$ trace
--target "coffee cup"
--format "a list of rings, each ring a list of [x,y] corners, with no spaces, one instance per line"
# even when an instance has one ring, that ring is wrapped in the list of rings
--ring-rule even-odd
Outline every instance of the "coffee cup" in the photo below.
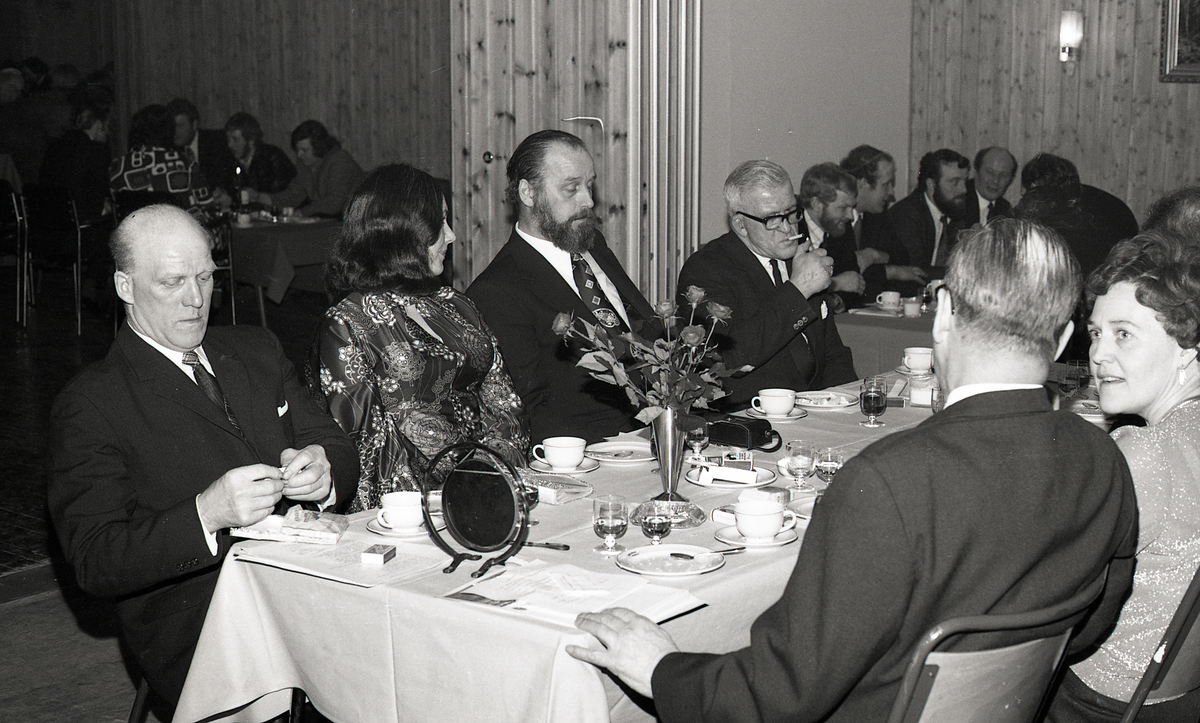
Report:
[[[932,368],[933,352],[931,348],[925,347],[910,347],[904,349],[903,362],[906,367],[911,371],[915,373],[922,374],[928,373]]]
[[[880,307],[888,309],[897,309],[901,308],[901,298],[899,292],[891,291],[887,291],[880,293],[877,297],[876,302]]]
[[[562,472],[576,470],[583,461],[586,444],[586,439],[575,437],[552,437],[544,439],[542,443],[534,446],[533,454],[536,459],[545,463],[554,471]]]
[[[285,206],[281,208],[280,212],[283,217],[288,218],[294,215],[294,208],[289,206]]]
[[[740,495],[737,503],[716,508],[711,512],[711,520],[721,524],[734,524],[741,535],[749,540],[761,542],[770,540],[780,533],[793,528],[796,523],[796,514],[785,507],[784,502],[776,496],[765,494],[760,490],[748,490]]]
[[[251,201],[251,196],[252,190],[248,188],[244,188],[239,190],[239,200],[240,204],[244,205],[248,205]]]
[[[788,389],[774,388],[759,390],[758,395],[753,398],[751,402],[753,409],[765,415],[785,415],[790,413],[795,405],[795,391]]]
[[[236,218],[236,222],[237,226],[245,228],[251,226],[251,215],[248,213],[238,213]]]
[[[921,299],[914,297],[908,297],[903,299],[903,316],[910,318],[915,318],[921,316]]]
[[[376,521],[381,527],[403,531],[414,531],[421,526],[423,519],[421,493],[414,491],[399,491],[385,494],[381,496],[381,506],[377,513]]]

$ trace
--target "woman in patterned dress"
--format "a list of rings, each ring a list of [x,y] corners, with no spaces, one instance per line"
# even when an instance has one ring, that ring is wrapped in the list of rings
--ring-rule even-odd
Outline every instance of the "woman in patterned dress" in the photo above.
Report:
[[[468,440],[484,444],[516,465],[524,465],[529,445],[529,426],[520,398],[503,363],[496,340],[470,299],[440,281],[448,246],[456,238],[446,221],[447,205],[432,176],[405,164],[392,164],[374,169],[359,185],[348,203],[341,235],[333,249],[326,274],[327,286],[339,302],[327,312],[317,331],[318,384],[336,421],[357,442],[362,473],[351,511],[377,508],[382,493],[416,488],[429,459],[450,444]]]
[[[1119,243],[1089,279],[1087,291],[1094,304],[1088,325],[1092,373],[1098,383],[1100,408],[1107,414],[1135,414],[1145,419],[1146,427],[1121,427],[1111,433],[1129,464],[1139,503],[1139,534],[1137,560],[1132,590],[1109,637],[1085,659],[1073,663],[1051,707],[1049,720],[1058,723],[1082,721],[1119,721],[1200,562],[1200,366],[1197,362],[1200,322],[1200,239],[1186,240],[1149,233]],[[1200,689],[1180,697],[1143,706],[1137,721],[1200,721]]]

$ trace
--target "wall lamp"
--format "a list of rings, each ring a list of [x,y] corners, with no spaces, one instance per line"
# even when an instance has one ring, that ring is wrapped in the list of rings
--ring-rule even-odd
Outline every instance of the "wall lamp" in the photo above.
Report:
[[[1082,11],[1064,10],[1061,15],[1059,46],[1061,62],[1074,62],[1078,60],[1079,50],[1083,35],[1083,20]]]

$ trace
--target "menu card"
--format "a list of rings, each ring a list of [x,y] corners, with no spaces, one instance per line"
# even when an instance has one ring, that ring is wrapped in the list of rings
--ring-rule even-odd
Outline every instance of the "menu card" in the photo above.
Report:
[[[493,576],[452,591],[446,597],[486,604],[573,628],[575,619],[581,612],[593,612],[612,607],[626,607],[658,623],[707,604],[686,590],[652,584],[644,579],[623,574],[595,573],[573,565],[561,564],[549,565],[540,559],[517,568],[510,567]]]

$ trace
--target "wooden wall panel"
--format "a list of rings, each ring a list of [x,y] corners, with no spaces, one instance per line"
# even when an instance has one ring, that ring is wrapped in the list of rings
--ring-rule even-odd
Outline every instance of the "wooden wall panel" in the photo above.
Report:
[[[1123,197],[1141,219],[1152,200],[1179,186],[1200,182],[1200,84],[1159,83],[1161,0],[1014,0],[1010,4],[973,0],[914,0],[910,133],[909,188],[914,186],[918,160],[926,151],[951,146],[971,158],[979,148],[996,143],[1006,145],[1022,163],[1043,150],[1067,157],[1077,165],[1083,181]],[[1057,61],[1058,20],[1064,8],[1083,11],[1085,34],[1079,61],[1070,65]],[[1016,202],[1021,192],[1015,183],[1007,197]]]
[[[244,109],[260,119],[267,141],[290,151],[290,130],[309,117],[323,122],[366,169],[385,162],[407,161],[441,178],[450,177],[450,6],[443,0],[113,0],[119,116],[126,119],[139,108],[180,96],[190,99],[200,110],[203,128],[220,128],[232,113]]]

